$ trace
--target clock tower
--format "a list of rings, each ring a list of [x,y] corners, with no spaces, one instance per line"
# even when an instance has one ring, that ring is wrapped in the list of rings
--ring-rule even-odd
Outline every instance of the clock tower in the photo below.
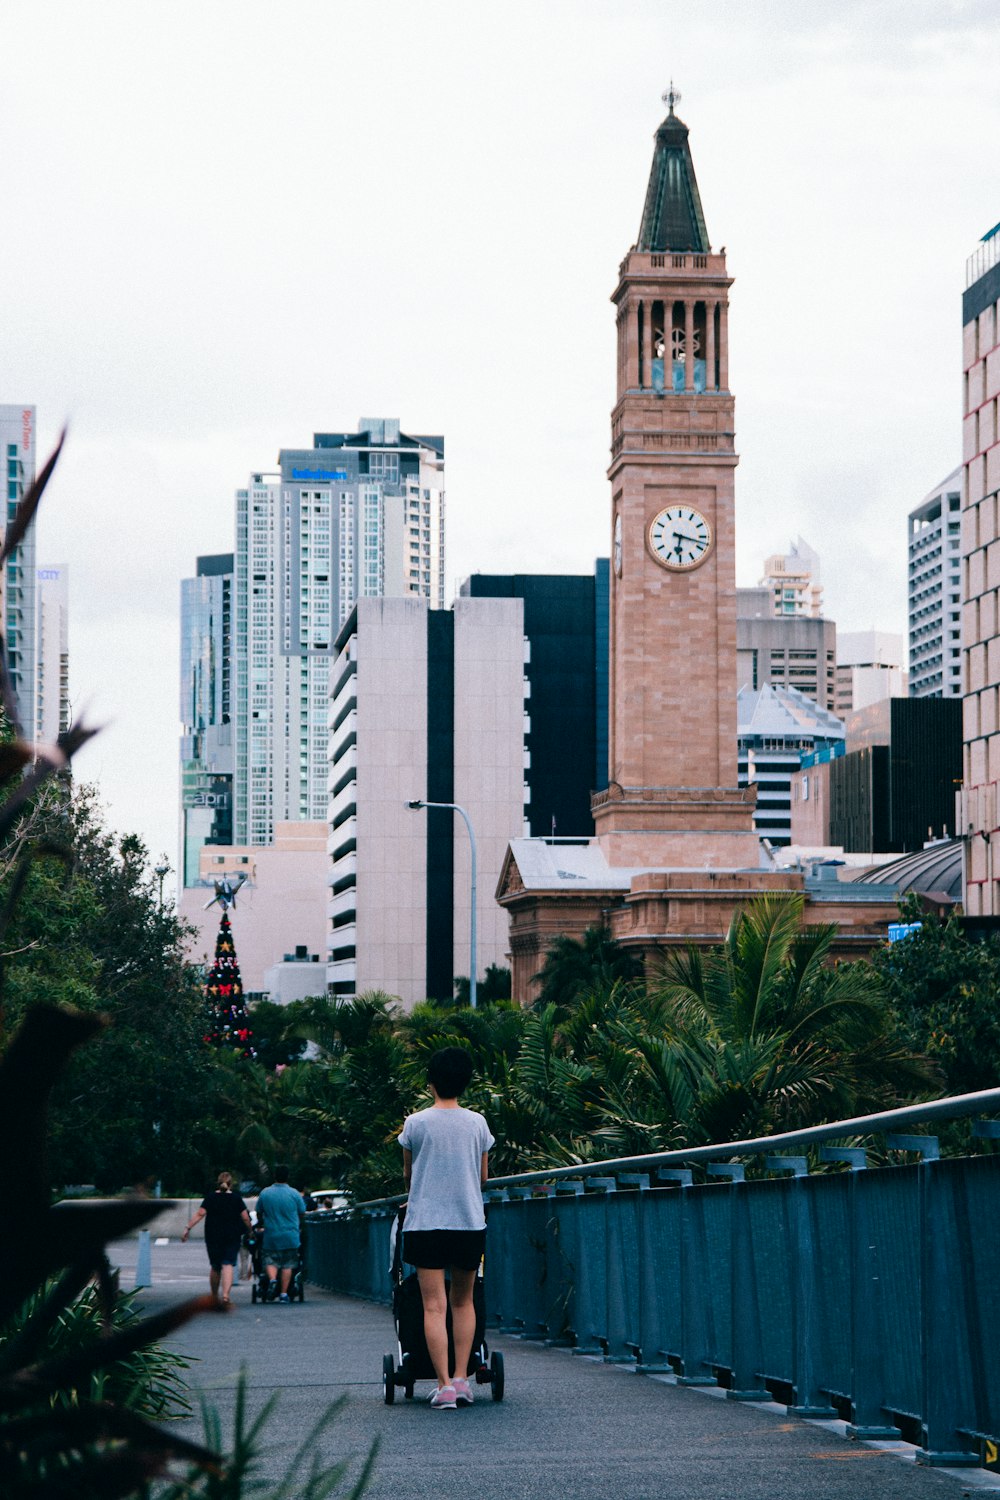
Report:
[[[728,383],[728,295],[731,284],[723,251],[711,251],[688,141],[688,129],[673,110],[679,97],[670,85],[667,116],[658,130],[638,241],[622,261],[613,300],[617,309],[617,401],[612,415],[609,787],[592,801],[598,841],[609,865],[694,869],[757,867],[760,854],[751,821],[755,791],[737,786],[734,473],[736,468],[734,402]]]

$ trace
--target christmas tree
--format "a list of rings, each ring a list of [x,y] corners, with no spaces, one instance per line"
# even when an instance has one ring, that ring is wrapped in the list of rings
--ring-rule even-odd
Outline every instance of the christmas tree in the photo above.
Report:
[[[206,982],[206,995],[208,1018],[205,1041],[213,1045],[230,1048],[240,1056],[255,1058],[256,1053],[252,1043],[253,1035],[243,997],[243,989],[228,912],[223,908],[216,943],[215,957]]]

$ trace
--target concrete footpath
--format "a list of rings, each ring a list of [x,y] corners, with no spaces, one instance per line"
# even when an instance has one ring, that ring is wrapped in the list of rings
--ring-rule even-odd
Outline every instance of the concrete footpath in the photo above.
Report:
[[[505,1354],[507,1390],[503,1403],[493,1403],[485,1386],[472,1409],[438,1412],[426,1405],[430,1384],[417,1385],[417,1400],[385,1406],[381,1386],[382,1355],[396,1347],[389,1309],[307,1288],[304,1305],[251,1305],[249,1284],[237,1287],[229,1315],[197,1319],[174,1335],[170,1344],[194,1361],[188,1378],[223,1414],[223,1433],[230,1433],[234,1389],[241,1367],[246,1370],[252,1411],[278,1391],[278,1410],[270,1421],[262,1474],[278,1479],[310,1425],[332,1400],[347,1393],[348,1405],[319,1441],[324,1462],[348,1458],[353,1474],[376,1436],[381,1445],[368,1495],[374,1500],[435,1500],[458,1489],[482,1500],[764,1500],[959,1500],[963,1493],[1000,1492],[1000,1479],[978,1471],[917,1468],[908,1445],[865,1445],[846,1440],[842,1424],[790,1420],[778,1405],[745,1405],[674,1384],[672,1378],[645,1375],[499,1335],[489,1342]],[[149,1310],[208,1289],[204,1248],[174,1244],[152,1246],[152,1287],[141,1294]],[[135,1241],[111,1247],[126,1289],[134,1283]],[[200,1422],[185,1423],[180,1430],[200,1437]]]

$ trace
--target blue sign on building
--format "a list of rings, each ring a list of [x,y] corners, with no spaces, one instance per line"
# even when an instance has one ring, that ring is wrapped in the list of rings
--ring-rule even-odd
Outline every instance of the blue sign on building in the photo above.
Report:
[[[346,481],[348,477],[347,471],[342,470],[293,468],[291,476],[293,480],[340,481]]]
[[[888,942],[898,941],[921,929],[923,924],[919,921],[910,923],[893,923],[888,925]]]

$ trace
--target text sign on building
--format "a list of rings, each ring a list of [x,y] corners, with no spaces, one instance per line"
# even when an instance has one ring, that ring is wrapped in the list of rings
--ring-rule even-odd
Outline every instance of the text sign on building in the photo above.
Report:
[[[292,468],[292,480],[337,481],[346,481],[348,477],[347,471],[316,468],[311,469],[303,468]]]

